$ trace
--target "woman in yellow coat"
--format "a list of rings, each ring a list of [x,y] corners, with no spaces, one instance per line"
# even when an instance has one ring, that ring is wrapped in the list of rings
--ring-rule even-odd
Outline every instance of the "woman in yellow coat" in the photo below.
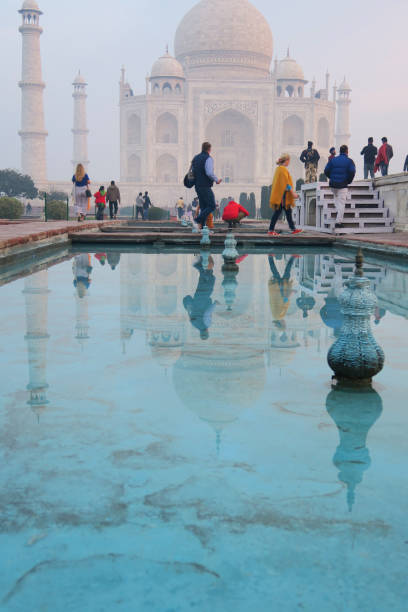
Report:
[[[292,178],[287,168],[290,162],[290,156],[284,153],[277,161],[278,168],[276,169],[273,181],[270,200],[270,206],[274,211],[271,220],[269,231],[269,235],[276,236],[280,236],[275,230],[276,224],[281,214],[282,210],[284,210],[290,228],[293,234],[301,233],[302,229],[296,229],[292,215],[292,209],[295,205],[295,200],[299,197],[294,190]]]

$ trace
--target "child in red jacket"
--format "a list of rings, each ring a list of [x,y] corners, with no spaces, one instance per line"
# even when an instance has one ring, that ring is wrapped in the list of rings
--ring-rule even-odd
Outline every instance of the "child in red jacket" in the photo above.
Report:
[[[239,224],[243,218],[249,216],[249,212],[242,206],[233,200],[224,208],[223,217],[222,217],[224,221],[229,223],[230,226],[233,225],[235,226]]]
[[[101,186],[99,190],[99,191],[94,194],[96,210],[96,219],[102,221],[104,220],[104,211],[106,207],[106,192],[104,188],[104,186]]]

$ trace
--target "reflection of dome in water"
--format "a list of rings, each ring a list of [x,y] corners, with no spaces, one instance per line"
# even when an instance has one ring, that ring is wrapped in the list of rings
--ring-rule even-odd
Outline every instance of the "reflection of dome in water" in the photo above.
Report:
[[[338,387],[330,392],[326,401],[326,408],[329,414],[336,424],[340,434],[340,442],[332,462],[339,470],[339,479],[347,485],[348,493],[347,497],[350,512],[355,500],[355,490],[357,485],[362,482],[364,472],[370,467],[371,462],[369,451],[366,446],[366,442],[369,431],[381,415],[383,409],[382,400],[379,394],[372,387],[360,389],[343,387]]]
[[[182,351],[181,347],[155,345],[151,345],[151,353],[152,357],[157,364],[161,367],[167,369],[173,366],[177,362],[181,355]]]
[[[178,60],[192,67],[217,69],[224,66],[231,71],[239,69],[256,70],[268,75],[273,52],[273,43],[272,34],[268,23],[263,15],[247,0],[200,0],[185,16],[178,27],[175,38],[175,53]]]
[[[167,285],[157,285],[155,289],[156,299],[156,306],[158,313],[167,316],[172,314],[176,312],[177,308],[178,289],[177,286]]]
[[[249,356],[240,357],[224,355],[216,356],[184,353],[173,369],[173,380],[176,392],[181,401],[188,409],[197,414],[199,418],[207,422],[217,431],[227,424],[237,420],[242,411],[253,406],[259,396],[262,392],[265,384],[265,367],[262,353]]]
[[[166,255],[158,255],[156,262],[156,271],[161,275],[167,277],[177,272],[178,262],[177,255],[164,254]]]

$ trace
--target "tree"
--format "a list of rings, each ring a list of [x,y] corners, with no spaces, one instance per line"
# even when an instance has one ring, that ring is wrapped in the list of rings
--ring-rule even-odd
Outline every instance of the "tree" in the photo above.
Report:
[[[248,197],[247,193],[242,192],[240,195],[239,200],[239,204],[244,207],[247,208],[248,206]]]
[[[296,191],[301,191],[301,188],[304,183],[305,185],[305,183],[304,179],[300,178],[296,181]]]
[[[261,219],[271,219],[272,215],[272,210],[270,207],[270,202],[271,186],[263,186],[261,192]]]
[[[247,209],[249,213],[249,218],[255,219],[256,217],[256,200],[255,193],[251,192],[248,200],[247,201]]]
[[[30,176],[22,174],[10,169],[0,170],[0,192],[10,197],[24,197],[30,199],[34,199],[38,197],[38,191],[34,184],[34,183]]]
[[[55,201],[62,202],[66,203],[67,197],[69,197],[70,196],[66,193],[61,191],[53,191],[49,193],[47,193],[47,200],[50,201]]]

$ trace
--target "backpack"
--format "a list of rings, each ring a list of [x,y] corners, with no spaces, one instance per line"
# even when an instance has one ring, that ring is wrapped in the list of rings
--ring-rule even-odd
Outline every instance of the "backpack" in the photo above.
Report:
[[[192,162],[191,164],[188,173],[185,175],[183,183],[186,188],[191,189],[195,184],[195,177]]]

